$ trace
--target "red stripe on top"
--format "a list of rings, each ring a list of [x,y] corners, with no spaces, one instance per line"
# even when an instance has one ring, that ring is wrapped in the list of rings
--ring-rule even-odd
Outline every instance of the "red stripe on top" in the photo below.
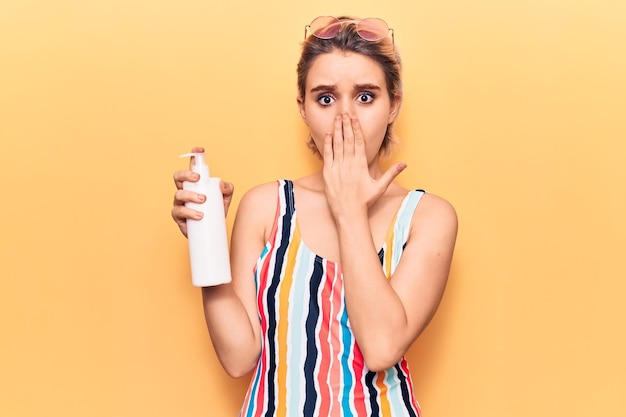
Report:
[[[330,322],[331,344],[331,365],[330,384],[332,391],[337,393],[341,392],[341,379],[342,365],[340,359],[342,344],[340,333],[340,323],[337,317],[341,309],[333,309],[332,314],[333,316]],[[337,308],[341,306],[343,301],[342,291],[343,285],[343,280],[339,278],[340,268],[336,268],[336,263],[329,263],[328,268],[328,276],[330,279],[329,285],[333,286],[332,300],[331,304]],[[330,416],[341,415],[341,404],[338,398],[333,397]]]

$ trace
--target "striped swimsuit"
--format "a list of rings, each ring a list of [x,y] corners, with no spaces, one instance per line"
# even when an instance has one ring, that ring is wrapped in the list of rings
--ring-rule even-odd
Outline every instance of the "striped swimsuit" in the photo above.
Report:
[[[420,416],[420,408],[413,394],[413,387],[408,367],[404,358],[391,368],[377,373],[368,370],[352,332],[346,310],[341,265],[327,260],[313,253],[302,241],[296,219],[292,181],[280,180],[277,212],[271,234],[257,262],[255,269],[257,300],[262,336],[262,350],[239,417],[381,417]],[[390,277],[398,263],[408,236],[410,223],[414,210],[425,191],[417,190],[407,194],[390,227],[379,255],[384,272]]]

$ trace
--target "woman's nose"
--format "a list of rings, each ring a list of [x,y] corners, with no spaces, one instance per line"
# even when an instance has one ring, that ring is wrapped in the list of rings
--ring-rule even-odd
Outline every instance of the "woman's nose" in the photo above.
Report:
[[[339,105],[338,107],[337,105],[337,115],[341,115],[346,114],[349,116],[353,116],[353,111],[354,109],[352,100],[346,99],[342,100],[340,100]]]

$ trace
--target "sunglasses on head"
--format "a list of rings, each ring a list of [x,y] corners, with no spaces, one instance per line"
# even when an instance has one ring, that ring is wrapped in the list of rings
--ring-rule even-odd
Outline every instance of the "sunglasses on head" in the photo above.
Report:
[[[394,31],[387,24],[384,20],[377,18],[368,18],[360,20],[339,20],[338,18],[330,16],[321,16],[316,18],[309,24],[305,26],[305,39],[309,30],[313,36],[322,39],[333,39],[340,31],[344,24],[354,24],[358,35],[363,39],[369,41],[378,41],[384,39],[391,30],[392,44],[395,50]]]

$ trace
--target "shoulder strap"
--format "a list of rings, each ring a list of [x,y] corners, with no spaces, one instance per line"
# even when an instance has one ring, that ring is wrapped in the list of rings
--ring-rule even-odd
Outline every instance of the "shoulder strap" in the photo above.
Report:
[[[393,274],[402,254],[404,248],[408,239],[409,235],[411,221],[416,208],[425,192],[424,190],[414,190],[409,192],[403,201],[396,215],[391,236],[386,240],[384,261],[383,259],[384,268],[389,277]]]
[[[275,245],[279,243],[280,240],[284,238],[284,233],[290,233],[293,217],[295,210],[293,188],[293,183],[289,180],[277,180],[278,191],[276,212],[269,240]]]
[[[281,190],[279,193],[281,197],[284,208],[283,214],[291,218],[295,210],[293,184],[292,180],[279,180]]]
[[[394,228],[394,233],[398,236],[405,242],[408,238],[408,230],[415,210],[425,192],[424,190],[413,190],[408,193],[398,211]]]

